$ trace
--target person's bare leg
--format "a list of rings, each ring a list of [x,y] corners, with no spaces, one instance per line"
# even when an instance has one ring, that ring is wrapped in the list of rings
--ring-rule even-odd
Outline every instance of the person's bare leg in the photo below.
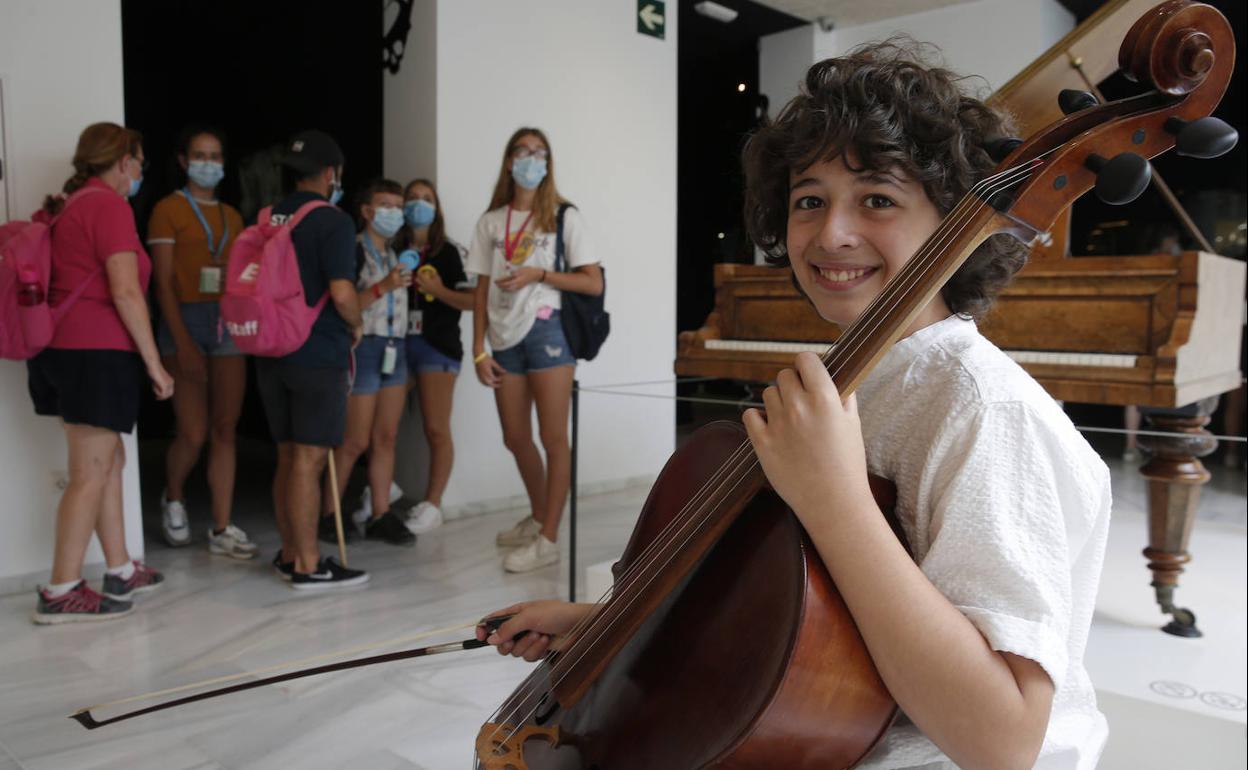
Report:
[[[220,531],[230,524],[236,471],[236,427],[241,414],[246,384],[246,362],[243,356],[209,357],[210,443],[207,470],[207,479],[211,494],[214,531]]]
[[[203,381],[196,381],[183,376],[177,366],[177,356],[166,356],[162,358],[163,366],[175,377],[175,391],[171,401],[174,413],[176,426],[175,438],[170,444],[166,454],[166,493],[168,501],[185,501],[184,484],[199,458],[206,440],[209,424],[208,384]]]
[[[1126,431],[1125,442],[1125,452],[1129,453],[1133,453],[1137,451],[1137,433],[1141,424],[1141,414],[1138,406],[1130,405],[1124,407],[1124,427]]]
[[[351,473],[362,454],[369,449],[370,438],[377,402],[377,393],[366,395],[353,395],[348,397],[346,427],[342,446],[334,448],[334,456],[337,487],[341,498]],[[333,514],[333,495],[327,473],[324,480],[321,515],[328,516]]]
[[[119,434],[111,430],[89,426],[64,424],[68,448],[68,483],[58,506],[51,582],[55,584],[67,583],[81,579],[81,572],[86,550],[95,527],[104,493],[107,488],[120,439]]]
[[[376,406],[371,428],[368,473],[372,502],[372,516],[375,520],[390,510],[389,489],[394,478],[395,462],[395,452],[398,428],[406,402],[406,390],[403,384],[381,389],[376,397]]]
[[[560,522],[570,487],[571,461],[568,426],[571,392],[575,371],[575,366],[561,366],[528,373],[528,377],[536,405],[540,436],[546,457],[546,504],[542,522],[542,535],[551,542],[556,541]]]
[[[95,531],[105,555],[106,563],[110,569],[126,565],[131,561],[125,542],[123,484],[123,473],[125,462],[124,444],[119,440],[116,447],[112,469],[101,500],[100,510],[95,527]]]
[[[294,444],[290,442],[282,442],[277,445],[277,462],[272,491],[275,519],[281,542],[281,561],[287,563],[294,561],[296,551],[293,526],[288,505],[291,471],[293,464]]]
[[[448,484],[454,461],[454,446],[451,430],[451,418],[454,390],[458,374],[451,372],[430,372],[419,374],[419,396],[425,434],[430,450],[430,461],[428,485],[423,499],[441,508],[443,495]]]
[[[543,460],[533,440],[531,423],[532,399],[527,378],[522,375],[505,374],[502,378],[502,384],[494,393],[503,434],[504,444],[514,457],[529,499],[533,518],[540,522],[546,508],[545,496],[546,476]]]
[[[302,573],[311,573],[316,571],[319,560],[319,550],[317,540],[317,528],[319,511],[320,481],[327,462],[328,448],[301,444],[293,444],[293,459],[291,467],[287,502],[295,551],[295,571]]]

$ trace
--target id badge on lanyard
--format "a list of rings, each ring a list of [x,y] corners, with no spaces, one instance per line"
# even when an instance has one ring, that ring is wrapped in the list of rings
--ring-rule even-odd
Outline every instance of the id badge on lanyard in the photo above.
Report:
[[[394,340],[392,339],[388,341],[383,353],[381,368],[381,375],[386,376],[393,374],[397,361],[397,346]]]
[[[222,280],[223,272],[219,262],[229,237],[229,227],[222,204],[218,203],[218,207],[221,214],[222,230],[220,240],[214,242],[214,234],[199,206],[188,187],[181,190],[189,204],[193,213],[205,231],[209,253],[214,263],[212,266],[204,266],[200,268],[198,291],[203,294],[220,294],[222,290]]]

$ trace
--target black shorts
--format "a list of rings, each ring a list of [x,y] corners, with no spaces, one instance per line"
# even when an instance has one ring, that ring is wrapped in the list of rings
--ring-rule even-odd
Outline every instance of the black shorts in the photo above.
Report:
[[[140,356],[135,352],[112,350],[77,350],[48,348],[27,362],[29,391],[37,414],[62,418],[65,423],[93,426],[121,433],[131,433],[138,419],[141,395],[147,379]]]
[[[349,390],[348,370],[306,367],[277,359],[256,357],[257,380],[273,440],[278,443],[293,443],[324,447],[337,447],[343,443]]]

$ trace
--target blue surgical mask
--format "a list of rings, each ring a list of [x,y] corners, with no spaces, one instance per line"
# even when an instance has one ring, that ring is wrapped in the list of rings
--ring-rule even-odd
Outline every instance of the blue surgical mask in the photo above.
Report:
[[[512,175],[515,182],[522,187],[529,190],[536,189],[547,175],[547,159],[530,156],[514,160],[512,166]]]
[[[336,177],[335,178],[331,185],[331,189],[329,197],[329,202],[333,205],[337,205],[342,198],[343,192],[341,180]]]
[[[137,195],[141,187],[143,180],[142,176],[138,179],[129,179],[129,188],[127,197],[132,198]]]
[[[224,169],[221,163],[210,161],[192,161],[188,163],[187,172],[188,178],[197,185],[204,188],[215,188],[224,176]]]
[[[397,208],[387,207],[377,207],[371,222],[374,231],[385,238],[389,238],[395,235],[404,223],[404,212]]]
[[[404,216],[408,225],[417,229],[428,227],[433,221],[437,211],[434,205],[424,200],[418,199],[407,202],[404,207]]]

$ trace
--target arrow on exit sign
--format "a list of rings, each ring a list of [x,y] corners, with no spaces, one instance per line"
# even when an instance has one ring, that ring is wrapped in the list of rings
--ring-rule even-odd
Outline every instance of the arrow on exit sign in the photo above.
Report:
[[[661,39],[665,39],[665,2],[661,0],[638,0],[637,7],[637,32]]]

